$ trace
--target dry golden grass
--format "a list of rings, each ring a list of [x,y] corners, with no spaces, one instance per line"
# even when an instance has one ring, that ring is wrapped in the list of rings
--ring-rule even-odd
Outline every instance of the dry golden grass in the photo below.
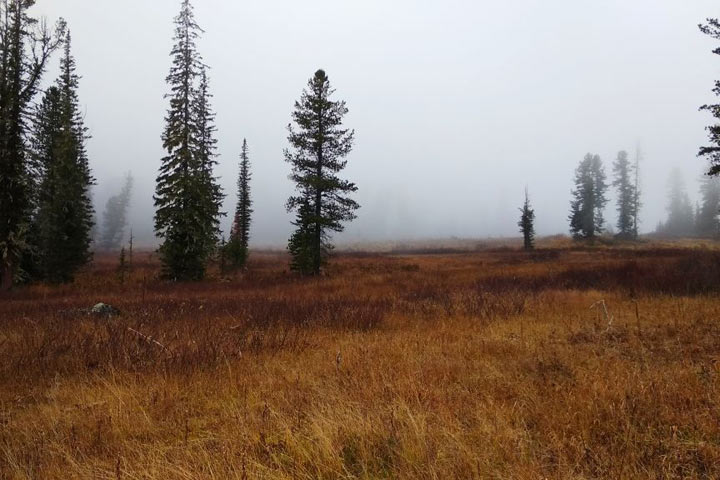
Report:
[[[125,285],[118,285],[112,259],[102,259],[74,285],[65,287],[35,286],[0,298],[0,479],[99,479],[574,478],[718,478],[720,474],[720,296],[720,255],[710,249],[646,248],[546,249],[530,254],[509,250],[439,256],[344,255],[335,260],[327,277],[301,280],[286,273],[286,259],[280,255],[256,255],[247,275],[192,285],[165,284],[154,279],[155,262],[144,256]],[[124,314],[109,320],[91,317],[79,310],[100,301],[116,305]]]

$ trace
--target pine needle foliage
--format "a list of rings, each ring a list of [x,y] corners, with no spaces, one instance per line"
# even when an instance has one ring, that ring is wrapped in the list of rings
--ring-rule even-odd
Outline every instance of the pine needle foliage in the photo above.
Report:
[[[352,150],[355,132],[342,128],[342,121],[348,110],[344,101],[330,100],[334,92],[325,71],[319,69],[310,80],[299,101],[295,103],[295,109],[292,115],[294,123],[288,126],[290,148],[285,150],[285,159],[292,167],[290,178],[296,185],[296,194],[289,198],[286,205],[288,211],[296,212],[296,230],[289,241],[288,248],[293,258],[291,268],[305,275],[319,275],[333,247],[329,238],[332,232],[342,232],[344,228],[343,222],[351,221],[356,218],[355,212],[360,206],[348,195],[358,190],[354,183],[340,178],[339,174],[347,165],[346,158]]]
[[[30,135],[31,125],[29,121],[32,106],[48,62],[53,53],[61,47],[64,36],[65,25],[62,20],[52,29],[28,15],[28,11],[34,4],[34,0],[0,0],[0,290],[10,289],[19,273],[21,261],[25,263],[29,245],[27,236],[30,230],[32,213],[35,208],[35,194],[37,190],[37,172],[27,153],[29,145],[26,140]]]
[[[710,145],[701,147],[698,156],[708,159],[710,164],[708,174],[714,176],[720,174],[720,122],[720,104],[707,104],[700,107],[700,111],[706,111],[710,112],[717,122],[705,128],[707,129]],[[699,25],[700,31],[716,40],[720,40],[720,20],[708,17],[707,23]],[[720,80],[717,80],[712,91],[716,96],[720,96]],[[713,50],[713,54],[720,55],[720,46]]]
[[[314,274],[314,253],[313,249],[314,235],[314,230],[310,222],[313,212],[309,198],[305,198],[297,210],[296,218],[292,223],[296,228],[289,240],[288,246],[288,250],[291,256],[291,270],[305,275],[310,275]],[[328,248],[326,244],[324,248]]]
[[[598,155],[587,154],[575,172],[575,188],[572,193],[571,212],[569,217],[571,233],[576,240],[585,239],[592,240],[602,233],[604,222],[603,213],[607,200],[605,193],[607,189],[606,178],[601,159]]]
[[[639,194],[636,190],[638,185],[634,180],[634,172],[637,167],[630,162],[626,151],[620,151],[613,165],[613,172],[614,176],[612,185],[614,186],[617,192],[617,210],[618,216],[616,225],[618,231],[616,235],[618,238],[626,240],[635,240],[637,237],[636,218],[638,207],[636,204],[639,200]]]
[[[231,265],[234,269],[244,267],[247,261],[249,253],[249,247],[250,227],[252,219],[252,203],[250,182],[252,176],[250,168],[249,149],[246,138],[244,139],[240,156],[239,174],[237,185],[237,201],[230,238],[228,245],[228,254]]]
[[[205,274],[207,263],[216,250],[219,234],[220,207],[224,196],[212,170],[217,165],[214,117],[210,102],[209,83],[206,68],[196,46],[196,41],[202,31],[195,20],[192,6],[189,0],[183,0],[180,13],[175,20],[174,46],[171,52],[172,65],[166,81],[170,88],[168,96],[170,105],[165,119],[166,125],[162,136],[163,146],[167,154],[162,160],[156,183],[155,202],[155,232],[163,240],[159,250],[163,265],[163,277],[179,281],[193,281],[202,279]]]
[[[77,92],[79,84],[75,61],[71,53],[71,42],[69,32],[64,44],[64,53],[60,67],[61,73],[54,87],[49,88],[37,112],[35,136],[36,160],[41,173],[37,201],[37,210],[34,220],[36,231],[36,251],[38,262],[38,272],[43,279],[56,283],[66,283],[72,281],[76,272],[90,261],[91,232],[94,224],[94,212],[92,204],[90,189],[95,182],[90,170],[85,144],[89,137],[84,122]]]
[[[535,237],[535,230],[534,226],[535,218],[535,213],[530,203],[528,190],[526,187],[525,192],[525,200],[522,208],[518,209],[521,211],[521,217],[518,223],[520,231],[523,235],[523,241],[524,249],[529,251],[534,249]]]

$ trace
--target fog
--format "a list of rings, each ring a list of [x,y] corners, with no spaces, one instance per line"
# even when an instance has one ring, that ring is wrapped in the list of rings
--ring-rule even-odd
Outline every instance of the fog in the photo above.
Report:
[[[358,219],[336,238],[339,243],[423,238],[517,236],[518,210],[527,184],[536,211],[538,235],[566,233],[574,168],[588,151],[602,156],[608,176],[617,151],[642,149],[642,231],[651,231],[665,215],[667,177],[675,166],[681,168],[693,202],[697,197],[697,180],[706,164],[695,155],[706,138],[704,127],[711,119],[697,107],[712,100],[713,81],[720,76],[720,65],[710,52],[715,45],[698,31],[697,24],[718,13],[716,0],[624,0],[343,0],[195,0],[196,19],[206,32],[197,44],[210,70],[218,130],[219,175],[227,195],[225,211],[233,212],[239,152],[244,137],[249,142],[253,172],[254,217],[251,235],[254,246],[283,246],[292,228],[283,204],[294,189],[283,156],[291,110],[308,80],[318,67],[326,70],[339,98],[347,101],[346,126],[356,129],[356,144],[344,176],[357,183]],[[61,16],[68,20],[81,81],[79,94],[91,136],[87,146],[96,181],[95,198],[100,220],[106,199],[119,190],[124,173],[131,170],[136,180],[130,216],[138,241],[151,245],[154,182],[163,152],[160,137],[167,105],[165,80],[179,0],[38,0],[33,13],[52,21]],[[615,222],[613,192],[605,219]],[[57,56],[45,80],[51,82],[56,72]],[[229,214],[223,228],[229,230]]]

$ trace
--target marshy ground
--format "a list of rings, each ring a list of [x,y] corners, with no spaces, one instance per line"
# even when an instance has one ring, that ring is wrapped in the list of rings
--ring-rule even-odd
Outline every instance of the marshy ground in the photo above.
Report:
[[[649,245],[584,248],[545,248],[529,253],[506,249],[438,254],[343,254],[334,259],[326,277],[301,279],[287,273],[287,260],[283,254],[257,253],[245,274],[182,285],[157,281],[158,264],[150,255],[137,255],[131,275],[120,285],[114,258],[100,258],[73,286],[31,286],[0,297],[0,479],[91,479],[584,478],[718,478],[720,474],[720,253],[712,246]],[[87,315],[85,309],[102,300],[123,312],[109,319]]]

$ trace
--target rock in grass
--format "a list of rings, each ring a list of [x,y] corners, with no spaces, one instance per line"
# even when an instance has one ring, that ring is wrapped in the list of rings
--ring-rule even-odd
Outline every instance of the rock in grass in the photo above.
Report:
[[[120,311],[114,307],[110,305],[103,303],[98,303],[89,311],[92,315],[109,317],[119,315]]]

